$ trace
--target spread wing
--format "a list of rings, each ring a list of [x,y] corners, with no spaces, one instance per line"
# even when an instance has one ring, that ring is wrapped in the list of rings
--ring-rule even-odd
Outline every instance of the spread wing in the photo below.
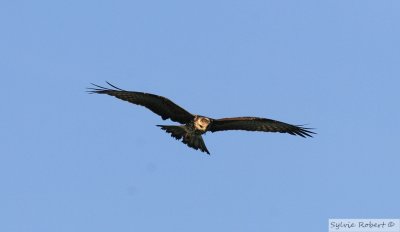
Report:
[[[106,88],[98,85],[92,84],[97,88],[89,88],[89,93],[106,94],[131,103],[143,106],[147,108],[153,112],[161,116],[163,120],[170,119],[173,121],[178,122],[184,124],[191,121],[194,117],[193,115],[174,103],[170,100],[164,97],[152,94],[140,92],[128,91],[121,89],[107,82],[112,88]]]
[[[273,132],[288,133],[292,135],[296,135],[304,137],[312,137],[312,134],[316,134],[309,129],[311,128],[305,128],[301,126],[297,125],[293,125],[278,121],[264,118],[250,117],[238,117],[236,118],[226,118],[213,120],[209,130],[212,132],[228,130],[237,130],[256,131]]]

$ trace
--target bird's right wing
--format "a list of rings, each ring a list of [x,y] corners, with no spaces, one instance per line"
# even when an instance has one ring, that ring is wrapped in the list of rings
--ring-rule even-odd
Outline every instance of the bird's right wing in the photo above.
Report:
[[[312,134],[316,134],[309,129],[311,128],[305,128],[301,126],[288,124],[286,123],[270,119],[253,117],[238,117],[236,118],[229,118],[217,119],[213,120],[209,130],[212,132],[230,130],[240,130],[253,131],[274,132],[287,133],[292,135],[296,135],[304,137],[312,137]]]
[[[164,97],[148,93],[129,91],[124,90],[117,87],[107,82],[112,88],[106,88],[98,85],[92,84],[97,88],[89,88],[89,93],[106,94],[131,103],[143,106],[147,108],[153,112],[161,116],[163,120],[170,119],[173,121],[178,122],[184,124],[190,122],[194,117],[193,115],[170,100]]]

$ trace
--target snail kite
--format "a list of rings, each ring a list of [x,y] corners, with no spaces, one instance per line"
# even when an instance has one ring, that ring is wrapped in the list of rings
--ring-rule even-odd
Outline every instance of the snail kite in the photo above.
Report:
[[[209,131],[214,132],[229,130],[242,130],[251,131],[272,132],[287,133],[293,135],[304,137],[312,137],[313,133],[310,128],[306,128],[299,125],[294,125],[266,118],[252,117],[240,117],[216,119],[190,113],[170,100],[164,97],[148,93],[123,90],[107,82],[110,88],[103,87],[95,84],[91,84],[95,87],[89,88],[89,93],[106,94],[131,103],[143,106],[155,113],[161,116],[163,120],[169,119],[182,125],[157,125],[178,140],[180,140],[188,146],[197,150],[210,154],[202,138],[202,134]]]

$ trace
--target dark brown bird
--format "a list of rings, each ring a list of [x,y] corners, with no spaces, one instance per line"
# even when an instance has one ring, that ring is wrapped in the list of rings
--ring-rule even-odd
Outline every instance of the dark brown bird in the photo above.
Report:
[[[190,147],[210,154],[201,135],[209,131],[213,132],[229,130],[241,130],[252,131],[273,132],[286,133],[303,137],[312,137],[313,133],[310,128],[306,128],[299,125],[293,125],[271,119],[254,117],[242,117],[215,119],[199,115],[192,114],[174,103],[170,100],[164,97],[148,93],[129,91],[121,89],[107,82],[113,88],[107,88],[94,84],[95,88],[89,88],[89,93],[106,94],[134,104],[143,106],[155,113],[161,116],[163,120],[169,119],[176,122],[181,123],[181,125],[156,125],[167,132],[173,137],[181,141]]]

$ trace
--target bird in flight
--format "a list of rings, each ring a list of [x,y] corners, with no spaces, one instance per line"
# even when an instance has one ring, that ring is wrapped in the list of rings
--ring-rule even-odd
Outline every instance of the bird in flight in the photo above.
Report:
[[[251,131],[272,132],[287,133],[293,135],[304,137],[311,137],[316,132],[312,132],[310,128],[306,128],[300,125],[294,125],[266,118],[252,117],[240,117],[216,119],[190,113],[170,100],[164,97],[148,93],[123,90],[107,82],[106,83],[112,88],[106,88],[92,83],[93,87],[88,88],[88,93],[106,94],[131,103],[145,107],[157,114],[164,120],[169,119],[182,125],[156,125],[176,139],[181,141],[188,146],[197,150],[210,154],[203,140],[202,135],[209,131],[214,132],[230,130],[242,130]]]

